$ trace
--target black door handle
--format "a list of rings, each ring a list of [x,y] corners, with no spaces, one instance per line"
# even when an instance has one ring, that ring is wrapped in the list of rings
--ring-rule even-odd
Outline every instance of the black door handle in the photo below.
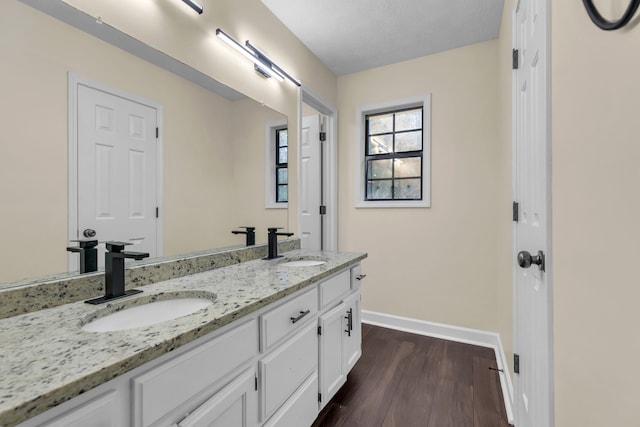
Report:
[[[538,265],[541,271],[545,271],[545,256],[542,251],[538,251],[538,255],[532,255],[527,251],[520,251],[517,257],[518,261],[518,265],[522,268],[529,268],[533,264]]]

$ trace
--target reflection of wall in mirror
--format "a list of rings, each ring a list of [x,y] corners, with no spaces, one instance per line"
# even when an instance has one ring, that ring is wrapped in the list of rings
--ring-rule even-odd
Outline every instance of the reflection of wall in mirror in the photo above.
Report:
[[[154,101],[163,106],[164,194],[164,255],[243,243],[229,232],[233,227],[260,223],[250,217],[239,217],[234,210],[236,201],[235,177],[243,177],[241,192],[262,191],[262,163],[237,150],[233,144],[240,141],[247,147],[253,135],[248,120],[234,120],[242,105],[252,102],[247,100],[232,102],[20,3],[11,1],[0,3],[0,24],[4,33],[0,43],[7,64],[0,82],[2,94],[3,142],[0,146],[0,197],[3,203],[0,218],[0,235],[5,243],[0,249],[2,264],[0,282],[61,272],[67,269],[67,245],[68,101],[67,82],[69,72]],[[255,150],[258,156],[263,153],[264,123],[257,123]],[[261,106],[259,111],[270,119],[283,117]],[[286,211],[285,220],[271,219],[264,223],[286,226]],[[256,174],[256,188],[251,190],[247,179]],[[261,114],[251,111],[252,121]],[[251,210],[256,218],[261,212]],[[237,223],[239,219],[252,224]]]

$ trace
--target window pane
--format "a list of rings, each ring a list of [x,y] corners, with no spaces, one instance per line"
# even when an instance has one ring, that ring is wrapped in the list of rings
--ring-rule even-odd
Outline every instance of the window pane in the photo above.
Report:
[[[384,180],[380,181],[367,181],[367,199],[391,199],[392,197],[391,187],[392,181],[390,180]]]
[[[402,133],[396,134],[395,147],[395,152],[401,152],[422,150],[422,131],[412,132]]]
[[[384,114],[386,115],[369,116],[369,133],[370,135],[389,132],[393,132],[393,114]]]
[[[380,135],[378,136],[369,137],[368,154],[374,155],[379,154],[384,154],[389,153],[393,151],[393,135]]]
[[[409,177],[421,177],[421,157],[408,157],[410,158],[394,159],[394,177],[398,178]]]
[[[405,199],[421,200],[421,179],[399,179],[394,181],[394,199]]]
[[[278,163],[281,164],[286,164],[288,161],[288,149],[287,147],[283,147],[278,149]]]
[[[287,202],[288,200],[288,186],[286,185],[279,185],[277,188],[277,202]]]
[[[288,169],[286,168],[279,168],[277,171],[277,183],[278,185],[283,184],[288,184]]]
[[[279,147],[284,147],[288,146],[288,131],[287,129],[283,129],[278,131],[278,143]]]
[[[421,129],[422,127],[422,109],[415,109],[396,113],[396,126],[395,130],[398,131]]]
[[[392,178],[392,159],[385,159],[383,160],[368,160],[367,171],[367,178],[370,179]]]

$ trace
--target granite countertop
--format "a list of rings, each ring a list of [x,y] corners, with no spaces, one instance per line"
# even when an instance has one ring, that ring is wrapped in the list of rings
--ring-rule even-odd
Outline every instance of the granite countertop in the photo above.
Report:
[[[205,296],[214,294],[218,297],[212,305],[196,313],[152,326],[123,331],[99,333],[84,332],[80,328],[81,323],[106,306],[91,306],[81,301],[0,320],[0,426],[9,426],[17,424],[139,366],[324,278],[365,258],[367,254],[348,252],[308,252],[297,250],[282,254],[286,257],[275,260],[256,260],[143,286],[144,293],[116,301],[112,305],[142,297],[163,299],[177,292],[185,292],[192,296]],[[288,267],[280,265],[285,261],[302,257],[326,260],[325,264],[308,267]]]

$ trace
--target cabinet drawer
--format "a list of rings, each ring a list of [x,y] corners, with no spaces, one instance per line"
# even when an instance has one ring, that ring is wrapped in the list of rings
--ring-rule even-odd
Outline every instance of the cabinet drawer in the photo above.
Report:
[[[269,355],[259,361],[259,370],[261,389],[260,402],[261,420],[268,419],[294,392],[305,380],[311,374],[317,370],[318,360],[317,324],[313,322],[304,328],[299,334],[288,340]]]
[[[233,329],[218,337],[144,374],[133,379],[133,391],[134,425],[138,427],[149,426],[162,418],[178,407],[193,399],[197,399],[199,394],[211,386],[218,380],[253,358],[258,352],[258,336],[257,325],[255,321],[251,321]]]
[[[351,276],[349,270],[345,270],[337,275],[330,278],[320,284],[319,288],[321,307],[323,309],[333,302],[338,301],[350,291],[351,285],[350,286]]]
[[[317,292],[313,289],[302,294],[261,316],[261,350],[266,351],[288,334],[298,330],[305,324],[308,319],[314,319],[317,312]]]
[[[264,425],[264,427],[292,427],[311,426],[318,415],[318,400],[317,396],[318,390],[318,375],[314,372],[285,404]]]

